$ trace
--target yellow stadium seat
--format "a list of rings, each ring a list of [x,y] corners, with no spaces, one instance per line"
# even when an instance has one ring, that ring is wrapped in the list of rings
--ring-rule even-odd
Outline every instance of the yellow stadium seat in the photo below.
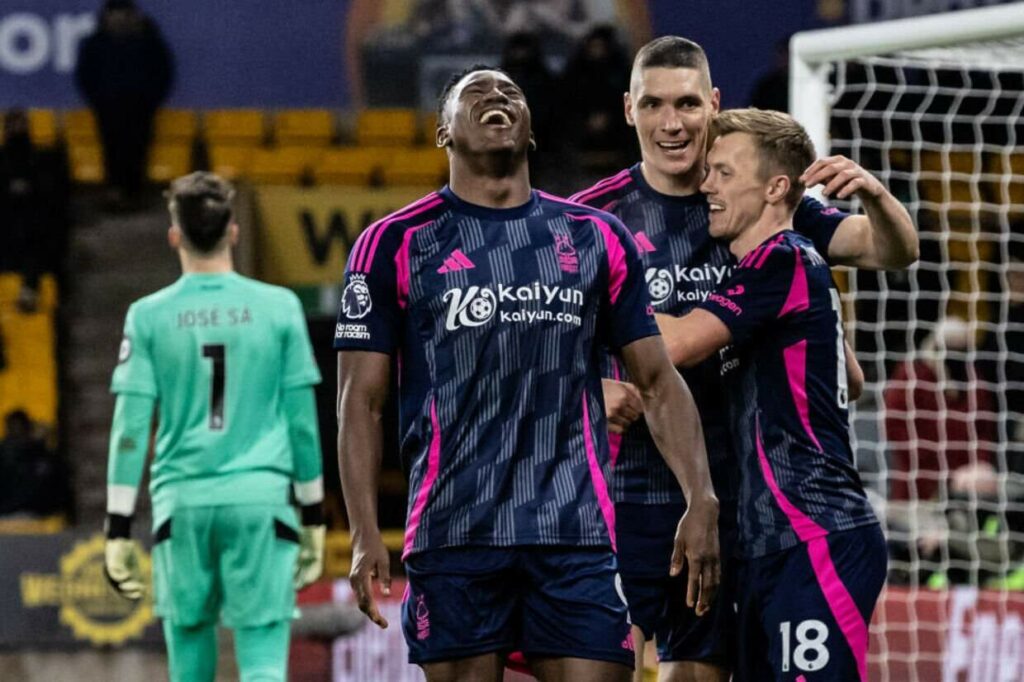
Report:
[[[58,142],[58,129],[56,112],[49,109],[29,109],[27,113],[29,124],[29,131],[32,142],[35,146],[45,148],[53,147]]]
[[[68,141],[68,156],[72,181],[81,184],[99,184],[104,182],[105,174],[102,149],[97,142],[81,141]]]
[[[326,150],[314,170],[314,176],[317,184],[331,184],[364,186],[380,181],[382,167],[395,151],[391,148],[369,147],[343,147]]]
[[[1009,149],[1004,153],[990,155],[987,165],[987,172],[995,176],[990,181],[990,192],[993,202],[1011,206],[1011,213],[1018,214],[1024,213],[1024,149],[1020,148]]]
[[[418,147],[410,149],[396,149],[394,155],[388,160],[383,169],[383,180],[386,185],[437,185],[442,184],[447,180],[448,166],[447,156],[444,151],[435,147]]]
[[[0,417],[15,409],[25,409],[34,420],[49,426],[56,425],[57,393],[54,318],[57,295],[55,280],[52,275],[44,275],[40,281],[38,305],[35,312],[26,314],[17,309],[16,302],[21,285],[20,275],[4,272],[0,277],[0,328],[4,330],[7,367],[0,374]]]
[[[97,144],[99,138],[97,124],[92,111],[84,109],[66,111],[63,117],[64,134],[68,144],[87,143]]]
[[[359,145],[413,145],[417,136],[417,114],[415,110],[409,109],[367,109],[358,115],[356,137]]]
[[[189,173],[191,169],[192,148],[190,143],[178,142],[159,142],[150,147],[147,169],[147,176],[154,183],[165,184],[176,178]]]
[[[226,179],[232,180],[245,175],[252,157],[258,147],[242,144],[224,144],[220,145],[212,145],[209,149],[210,170]]]
[[[254,182],[268,184],[294,184],[300,182],[304,177],[312,174],[312,169],[318,162],[323,150],[317,147],[305,147],[290,146],[255,150],[245,175]]]
[[[191,144],[196,135],[198,127],[198,116],[194,111],[181,109],[162,109],[157,112],[154,124],[154,140],[160,143],[171,142]]]
[[[255,109],[222,109],[207,112],[204,116],[204,132],[206,140],[211,144],[225,144],[223,143],[258,145],[264,141],[265,134],[264,115],[262,111]]]
[[[329,145],[334,136],[334,122],[331,112],[325,109],[295,109],[281,111],[275,114],[273,121],[274,138],[278,145]]]
[[[436,139],[436,131],[438,118],[436,112],[430,112],[423,115],[421,119],[421,137],[423,144],[428,145],[434,144]]]

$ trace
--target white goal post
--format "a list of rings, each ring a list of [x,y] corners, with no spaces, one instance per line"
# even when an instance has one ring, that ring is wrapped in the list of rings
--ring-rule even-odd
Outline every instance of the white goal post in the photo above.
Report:
[[[871,624],[870,679],[883,681],[1016,682],[1024,679],[1024,1],[980,9],[800,33],[790,40],[790,112],[809,132],[819,156],[843,153],[877,176],[906,207],[920,232],[921,261],[903,272],[840,271],[836,278],[842,289],[846,327],[866,376],[864,396],[850,407],[851,435],[863,482],[887,531],[890,577]],[[835,205],[856,212],[860,201],[835,201]]]
[[[889,52],[941,47],[972,42],[997,40],[1024,35],[1024,2],[984,8],[876,23],[795,33],[790,42],[790,72],[789,95],[790,112],[807,130],[819,154],[825,154],[828,149],[830,79],[830,66],[835,61],[871,55],[881,55]]]

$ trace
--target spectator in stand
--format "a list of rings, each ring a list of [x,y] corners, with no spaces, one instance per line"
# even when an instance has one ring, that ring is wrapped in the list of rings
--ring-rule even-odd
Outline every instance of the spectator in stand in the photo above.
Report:
[[[29,416],[24,410],[18,409],[7,414],[5,418],[5,436],[0,442],[0,516],[19,515],[39,516],[67,511],[69,482],[67,472],[56,455],[46,444]]]
[[[530,161],[531,180],[538,186],[547,186],[546,176],[549,171],[557,166],[558,136],[553,129],[556,119],[557,82],[546,62],[541,42],[534,33],[520,32],[509,37],[503,48],[501,67],[521,88],[530,107],[532,128],[537,146],[542,152],[531,154]]]
[[[996,439],[995,400],[992,392],[979,383],[976,370],[966,358],[971,339],[968,324],[957,318],[948,318],[924,340],[915,357],[896,368],[884,392],[886,437],[889,446],[890,500],[899,501],[946,500],[950,491],[943,491],[945,482],[970,481],[967,471],[992,471]]]
[[[789,74],[789,36],[776,43],[775,52],[775,62],[772,70],[764,74],[756,81],[750,97],[750,107],[788,112]]]
[[[143,184],[148,146],[151,140],[155,113],[169,93],[173,80],[173,62],[171,53],[154,22],[140,11],[132,0],[107,0],[100,14],[98,30],[80,43],[75,78],[79,89],[95,113],[104,150],[105,169],[113,203],[118,204],[136,199]]]
[[[627,163],[632,156],[632,137],[623,115],[623,96],[629,89],[631,62],[625,50],[617,40],[615,29],[607,24],[594,28],[583,38],[575,54],[570,58],[562,77],[561,91],[564,98],[561,106],[565,128],[562,136],[592,159],[587,165],[594,171],[616,169]]]
[[[18,300],[19,308],[24,312],[31,312],[36,308],[41,267],[45,225],[43,206],[48,199],[42,191],[40,162],[31,144],[27,117],[23,109],[11,109],[3,118],[4,144],[0,151],[0,214],[3,218],[0,222],[0,271],[13,271],[22,274],[22,283]]]
[[[973,340],[969,326],[959,318],[947,318],[925,339],[914,357],[895,369],[884,392],[886,438],[888,442],[890,485],[887,519],[891,534],[890,550],[892,558],[917,568],[919,578],[934,588],[973,580],[964,568],[974,556],[1000,556],[998,529],[990,520],[998,507],[999,481],[996,471],[996,404],[994,395],[978,377],[978,372],[968,359]],[[893,583],[914,577],[889,575]]]

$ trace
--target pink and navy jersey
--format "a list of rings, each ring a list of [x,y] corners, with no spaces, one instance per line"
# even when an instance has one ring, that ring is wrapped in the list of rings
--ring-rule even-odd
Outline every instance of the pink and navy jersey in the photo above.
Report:
[[[655,311],[680,317],[702,302],[731,276],[735,262],[725,243],[714,239],[708,233],[708,210],[705,195],[669,196],[656,191],[645,181],[639,163],[573,196],[571,200],[608,211],[620,219],[631,233],[644,265],[644,277]],[[679,485],[662,458],[645,423],[641,419],[620,438],[612,435],[614,466],[609,486],[614,501],[638,504],[663,504],[683,501]],[[716,355],[697,366],[682,372],[700,411],[713,482],[723,508],[731,508],[739,485],[728,418],[728,403],[722,379],[722,359]],[[824,254],[838,225],[848,215],[827,207],[808,197],[801,203],[794,220],[798,230],[807,235]],[[607,355],[603,365],[604,376],[628,381],[624,368],[614,355]]]
[[[745,558],[767,555],[834,532],[877,523],[856,470],[849,441],[847,379],[840,302],[828,265],[810,240],[790,230],[773,235],[741,260],[730,279],[699,306],[716,316],[729,328],[740,362],[729,384],[731,421],[740,459],[739,528],[738,553]]]
[[[618,348],[658,332],[648,299],[639,257],[626,229],[612,215],[535,191],[523,207],[495,210],[463,202],[446,187],[370,226],[357,241],[349,257],[334,344],[336,349],[374,351],[396,356],[399,365],[400,451],[411,466],[405,555],[427,549],[465,545],[501,546],[529,545],[614,546],[614,512],[606,487],[609,459],[599,365],[604,346]]]

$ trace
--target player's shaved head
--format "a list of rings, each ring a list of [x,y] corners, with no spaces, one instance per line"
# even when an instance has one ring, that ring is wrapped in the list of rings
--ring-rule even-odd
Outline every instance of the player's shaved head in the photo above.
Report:
[[[784,175],[789,178],[790,188],[786,196],[786,203],[792,208],[796,207],[804,193],[805,188],[799,177],[814,162],[815,152],[813,144],[805,129],[789,115],[781,112],[752,108],[728,110],[719,113],[712,122],[708,141],[709,147],[717,138],[733,133],[745,133],[753,137],[759,156],[759,170],[763,179],[776,175]]]
[[[642,71],[649,68],[683,68],[692,69],[700,73],[702,86],[706,94],[710,95],[712,88],[709,65],[704,49],[696,42],[677,36],[664,36],[653,40],[641,47],[634,58],[631,77],[631,89],[638,80]]]
[[[190,246],[196,251],[202,253],[209,253],[215,249],[225,235],[232,218],[231,201],[234,195],[234,190],[231,184],[213,173],[197,171],[173,181],[166,195],[173,224],[181,230]]]

